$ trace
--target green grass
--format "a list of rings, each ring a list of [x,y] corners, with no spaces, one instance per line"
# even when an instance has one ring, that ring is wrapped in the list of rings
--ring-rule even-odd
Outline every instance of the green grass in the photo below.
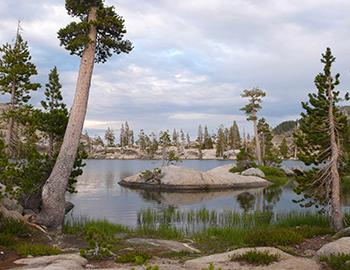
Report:
[[[329,228],[330,226],[330,218],[326,215],[310,212],[304,212],[290,211],[292,212],[284,213],[280,213],[276,214],[276,220],[275,225],[281,227],[293,227],[305,225],[311,226],[315,226]]]
[[[141,237],[156,238],[160,239],[173,240],[180,240],[184,238],[184,236],[183,232],[173,227],[174,226],[166,225],[163,224],[159,226],[143,226],[139,227],[132,232],[131,234],[132,236]]]
[[[271,246],[287,246],[301,243],[304,239],[322,235],[332,234],[334,232],[330,228],[330,221],[328,217],[317,213],[305,212],[294,212],[274,214],[269,212],[261,213],[240,213],[230,210],[216,211],[204,209],[183,211],[172,208],[168,208],[163,211],[151,209],[142,210],[138,214],[138,226],[135,228],[127,228],[123,226],[112,224],[106,221],[94,221],[81,219],[74,222],[67,222],[65,226],[65,231],[76,233],[83,236],[88,242],[92,251],[96,244],[101,247],[108,249],[115,247],[122,239],[117,239],[116,234],[121,233],[125,234],[123,238],[139,237],[165,239],[182,241],[187,238],[193,240],[196,247],[206,253],[224,252],[230,249],[242,247]],[[105,255],[109,256],[108,251]]]
[[[272,254],[267,251],[262,251],[252,250],[243,254],[234,256],[230,259],[233,261],[245,262],[249,264],[258,266],[263,265],[269,265],[274,262],[278,261],[280,257],[278,254]]]
[[[0,246],[2,246],[9,247],[14,245],[15,244],[15,240],[13,236],[13,235],[6,233],[2,233],[1,231],[0,236]]]
[[[0,217],[0,232],[4,234],[15,235],[21,235],[28,234],[29,232],[29,230],[27,226],[23,223],[22,222],[11,219],[5,219]]]
[[[325,262],[334,270],[350,270],[350,264],[345,262],[347,262],[350,261],[350,255],[348,254],[343,254],[339,255],[332,255],[328,257],[321,257],[320,260]]]
[[[279,228],[270,227],[266,228],[258,228],[251,231],[245,238],[245,243],[249,246],[286,246],[301,243],[304,239],[303,235],[297,232],[292,229],[284,228]]]
[[[201,270],[222,270],[222,268],[221,267],[215,268],[215,267],[211,262],[208,267],[209,268],[204,268]]]
[[[115,261],[118,263],[134,263],[138,265],[143,265],[145,264],[150,260],[152,256],[148,254],[143,252],[138,252],[134,251],[132,252],[126,253],[119,255],[115,258]]]
[[[26,257],[30,255],[33,256],[55,255],[57,255],[61,253],[61,251],[59,248],[46,245],[37,244],[33,244],[23,243],[25,244],[20,244],[15,248],[17,253],[22,256]]]
[[[126,233],[130,231],[127,227],[122,225],[110,223],[109,221],[105,220],[92,220],[82,217],[84,218],[80,218],[66,221],[63,228],[63,232],[70,234],[75,234],[84,233],[89,230],[93,228],[105,235],[113,236],[119,233]]]

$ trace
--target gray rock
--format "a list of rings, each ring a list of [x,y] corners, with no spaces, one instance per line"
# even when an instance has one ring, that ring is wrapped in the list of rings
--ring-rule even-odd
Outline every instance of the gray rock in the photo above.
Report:
[[[16,211],[22,214],[23,210],[23,207],[19,204],[17,200],[8,198],[9,197],[3,197],[0,202],[7,210],[12,211]]]
[[[285,166],[281,166],[281,170],[288,176],[294,176],[295,174],[295,172],[289,168]]]
[[[28,258],[22,259],[15,261],[15,264],[22,265],[26,265],[15,269],[38,270],[82,270],[87,263],[86,259],[77,254],[63,254],[59,255]]]
[[[190,246],[189,244],[171,240],[150,239],[138,238],[127,239],[126,241],[133,244],[142,245],[148,245],[158,247],[160,247],[164,249],[167,249],[174,252],[179,252],[184,251],[192,253],[200,253],[200,250]]]
[[[265,174],[260,169],[256,168],[250,168],[246,170],[242,172],[241,171],[241,175],[246,176],[259,176],[257,177],[265,178]]]
[[[199,258],[186,261],[184,265],[185,269],[200,270],[208,267],[212,262],[216,269],[220,267],[223,270],[230,270],[234,269],[245,270],[283,270],[281,269],[290,270],[320,270],[319,266],[315,260],[305,258],[295,257],[280,250],[276,248],[268,247],[260,247],[256,248],[243,248],[224,253],[216,254]],[[254,266],[247,264],[240,264],[239,262],[231,261],[232,257],[243,254],[252,250],[262,251],[266,251],[272,254],[277,254],[280,260],[267,266]]]
[[[65,204],[65,214],[69,213],[74,207],[74,204],[68,201],[66,201]]]
[[[350,255],[350,237],[344,237],[335,241],[328,243],[322,247],[317,251],[317,256],[319,257],[323,256],[327,256],[341,254],[346,254]]]
[[[146,188],[153,188],[158,187],[163,189],[186,190],[220,189],[235,188],[249,188],[264,187],[270,184],[267,180],[254,176],[246,176],[234,174],[229,172],[229,170],[233,165],[227,165],[218,167],[206,172],[196,170],[182,167],[172,166],[167,166],[162,168],[161,186],[157,183],[147,183],[141,178],[139,174],[124,178],[120,183],[122,185],[131,187]]]

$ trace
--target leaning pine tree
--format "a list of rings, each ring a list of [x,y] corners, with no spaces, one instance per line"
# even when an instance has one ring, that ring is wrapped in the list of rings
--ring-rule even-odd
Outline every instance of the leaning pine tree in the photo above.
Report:
[[[94,66],[94,62],[104,62],[115,53],[129,53],[132,49],[132,45],[130,41],[122,39],[126,32],[124,25],[124,21],[115,11],[113,7],[106,7],[102,0],[66,0],[66,8],[69,14],[79,19],[79,22],[74,21],[57,33],[62,45],[71,53],[81,57],[81,62],[77,81],[75,97],[72,106],[66,131],[62,145],[54,167],[50,176],[43,187],[42,198],[42,209],[37,219],[38,223],[43,224],[53,230],[60,229],[64,221],[65,205],[65,193],[70,175],[73,167],[77,152],[85,118],[87,107],[92,75]]]
[[[317,165],[321,164],[320,169],[316,169],[307,174],[307,177],[299,181],[299,185],[296,191],[303,192],[306,201],[303,205],[306,206],[317,203],[325,206],[324,209],[330,209],[333,229],[340,230],[343,226],[343,217],[341,209],[340,197],[341,167],[344,160],[342,153],[343,147],[343,139],[348,127],[346,116],[340,110],[337,104],[341,101],[340,94],[335,88],[339,83],[339,74],[332,76],[331,70],[332,64],[336,61],[329,48],[326,51],[322,56],[321,61],[324,65],[323,73],[319,73],[315,79],[315,85],[317,89],[317,93],[309,94],[309,102],[302,102],[302,106],[305,111],[301,115],[298,131],[295,134],[295,142],[298,148],[298,158],[308,164],[313,164]],[[348,101],[348,93],[345,97]]]

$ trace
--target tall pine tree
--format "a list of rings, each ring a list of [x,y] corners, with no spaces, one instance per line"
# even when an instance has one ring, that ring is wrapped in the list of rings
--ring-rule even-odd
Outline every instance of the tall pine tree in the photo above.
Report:
[[[59,75],[58,71],[55,66],[50,72],[49,76],[49,80],[46,85],[45,92],[45,100],[41,101],[41,104],[45,111],[42,113],[40,113],[41,119],[39,129],[47,134],[49,142],[48,153],[51,158],[53,158],[57,149],[54,147],[59,143],[61,143],[66,127],[68,120],[68,111],[64,102],[61,91],[62,86],[59,79]]]
[[[308,202],[304,205],[308,206],[314,202],[320,202],[330,210],[333,228],[339,231],[343,226],[343,218],[340,201],[340,187],[341,165],[344,160],[342,154],[344,135],[348,127],[346,116],[340,110],[338,104],[342,99],[339,91],[335,89],[339,84],[339,74],[333,76],[331,71],[335,58],[332,54],[328,47],[322,57],[321,61],[324,65],[323,71],[316,76],[315,81],[317,92],[309,94],[309,102],[302,102],[302,106],[305,111],[301,113],[298,132],[295,133],[295,140],[298,147],[298,158],[308,164],[322,164],[321,169],[316,169],[307,175],[310,176],[299,181],[298,192],[303,191]],[[349,97],[347,93],[345,97],[348,101]]]
[[[25,42],[20,34],[18,29],[15,42],[13,45],[7,43],[0,48],[1,57],[0,62],[0,94],[9,94],[10,96],[8,119],[7,131],[5,141],[8,153],[11,157],[15,157],[16,140],[15,129],[15,118],[19,113],[19,109],[28,103],[30,97],[29,93],[36,90],[41,87],[39,83],[33,83],[31,80],[32,76],[37,75],[37,70],[35,65],[31,61],[31,57],[27,42]]]

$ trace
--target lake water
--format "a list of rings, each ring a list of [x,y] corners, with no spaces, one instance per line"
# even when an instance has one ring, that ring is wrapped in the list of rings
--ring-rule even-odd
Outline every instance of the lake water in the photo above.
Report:
[[[278,187],[240,190],[231,190],[215,192],[176,193],[136,190],[122,187],[117,183],[123,178],[135,174],[146,169],[150,169],[161,166],[162,161],[140,160],[87,160],[83,175],[78,179],[77,188],[78,193],[74,194],[67,194],[67,199],[76,205],[68,217],[86,217],[94,219],[106,219],[114,223],[122,224],[130,226],[137,226],[137,214],[140,210],[149,208],[161,210],[171,206],[181,210],[193,210],[202,208],[213,209],[219,211],[226,209],[234,210],[238,212],[249,211],[264,211],[268,210],[276,213],[294,211],[292,210],[303,211],[305,210],[292,201],[299,198],[293,191],[294,184],[290,183],[282,187]],[[232,163],[234,161],[202,160],[186,160],[178,165],[201,170],[209,170],[216,167]],[[350,194],[346,194],[343,198],[343,205],[346,210],[350,210]],[[302,164],[295,161],[285,161],[285,166],[296,165],[301,166]]]

